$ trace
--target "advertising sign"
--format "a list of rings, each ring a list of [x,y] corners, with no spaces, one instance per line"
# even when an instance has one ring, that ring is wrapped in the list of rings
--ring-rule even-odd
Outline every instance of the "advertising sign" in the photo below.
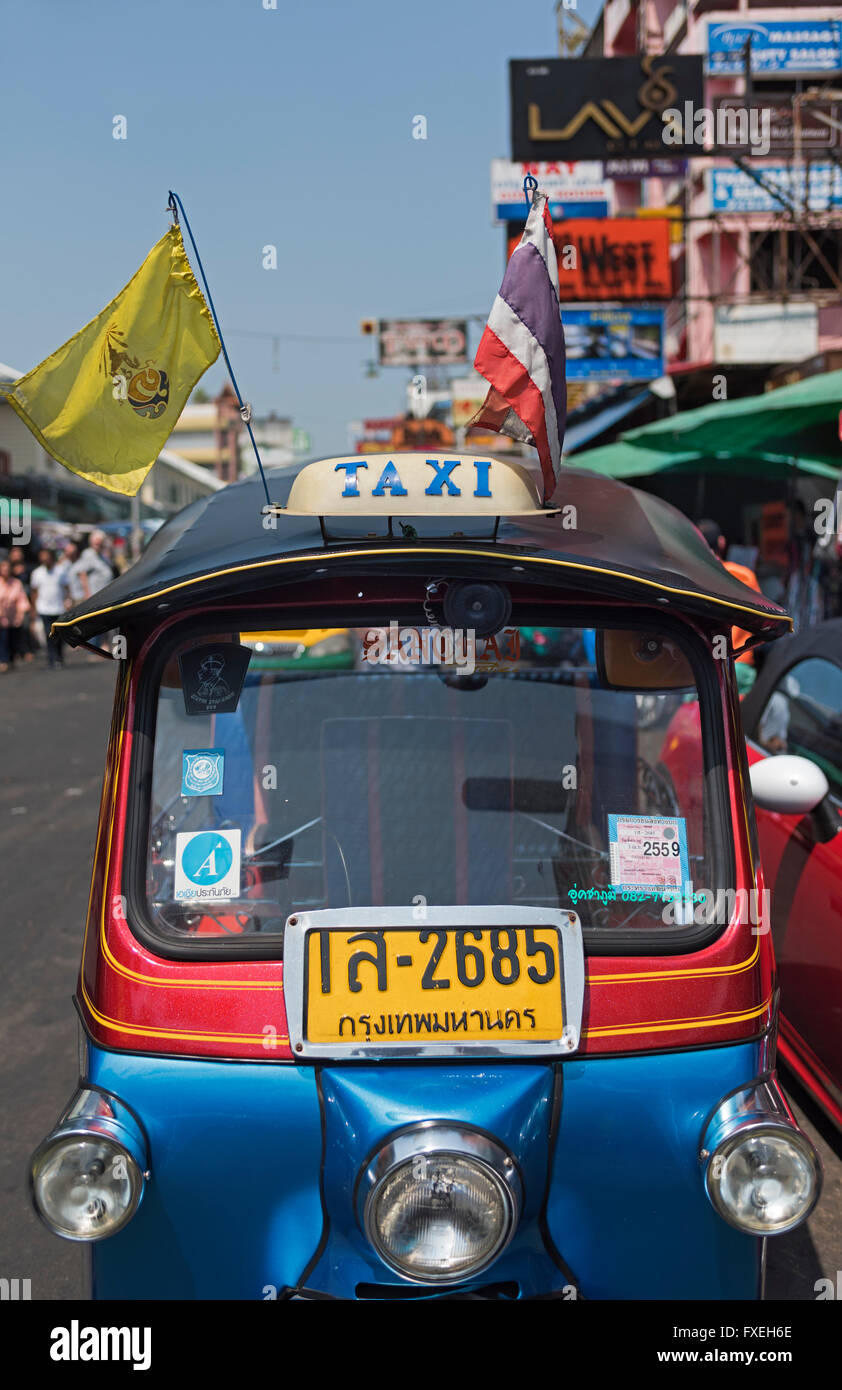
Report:
[[[606,177],[612,179],[634,181],[650,178],[682,178],[687,174],[688,160],[684,158],[661,157],[635,159],[627,158],[606,160],[604,165]]]
[[[750,124],[759,121],[759,127],[762,131],[768,122],[769,148],[772,152],[791,151],[795,148],[795,120],[792,102],[786,97],[767,98],[753,92],[751,100],[751,122],[745,119],[746,110],[745,97],[723,97],[714,100],[714,109],[735,112],[728,128],[727,144],[741,150],[752,152]],[[802,103],[800,114],[800,147],[803,152],[837,149],[842,141],[842,103],[817,98],[809,103]]]
[[[610,157],[656,158],[664,156],[662,111],[675,107],[683,110],[687,100],[697,109],[703,106],[703,57],[673,54],[660,56],[531,60],[510,61],[512,159],[521,161],[606,159]]]
[[[565,307],[562,315],[566,340],[567,374],[569,380],[652,380],[664,373],[664,313],[663,309],[623,308],[572,309]]]
[[[528,173],[537,179],[540,190],[548,196],[550,213],[553,218],[580,216],[604,217],[609,213],[613,185],[605,177],[602,163],[598,161],[517,163],[502,159],[491,160],[491,191],[492,215],[497,220],[524,221],[526,204],[523,189],[524,180]]]
[[[710,23],[708,27],[708,73],[712,75],[738,74],[745,71],[745,50],[747,42],[751,38],[751,71],[756,74],[777,72],[793,75],[838,72],[842,67],[842,23],[838,20],[806,18],[795,20]]]
[[[643,300],[669,298],[672,292],[669,250],[670,222],[666,216],[657,218],[571,219],[553,223],[553,237],[558,262],[560,298],[564,301],[619,300]],[[520,239],[520,233],[510,233],[508,240],[508,255],[512,254]]]
[[[818,351],[818,313],[816,304],[797,302],[756,301],[746,304],[719,305],[714,307],[714,361],[726,362],[777,364],[789,361],[802,362]]]
[[[379,361],[380,366],[399,366],[465,364],[467,360],[468,333],[466,320],[444,319],[415,319],[403,320],[379,320],[378,329]]]
[[[764,188],[747,173],[733,166],[707,170],[710,210],[714,212],[747,213],[777,212],[792,204],[804,208],[809,186],[808,211],[819,212],[842,207],[842,167],[824,163],[809,165],[809,182],[803,166],[796,171],[792,166],[759,166],[758,173],[762,175]],[[782,196],[777,198],[772,190],[779,190]]]

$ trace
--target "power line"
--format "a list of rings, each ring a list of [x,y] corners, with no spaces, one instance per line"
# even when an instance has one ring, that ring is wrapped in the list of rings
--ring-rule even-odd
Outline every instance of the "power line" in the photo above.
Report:
[[[360,343],[360,336],[348,337],[302,334],[276,333],[268,332],[232,330],[228,329],[228,336],[237,336],[255,338],[276,341],[307,341],[317,343]]]

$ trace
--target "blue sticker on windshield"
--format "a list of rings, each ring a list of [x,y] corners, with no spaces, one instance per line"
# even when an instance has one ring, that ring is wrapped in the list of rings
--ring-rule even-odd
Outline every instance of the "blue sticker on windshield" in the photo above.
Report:
[[[224,750],[220,749],[183,750],[181,794],[184,796],[217,795],[223,792]]]

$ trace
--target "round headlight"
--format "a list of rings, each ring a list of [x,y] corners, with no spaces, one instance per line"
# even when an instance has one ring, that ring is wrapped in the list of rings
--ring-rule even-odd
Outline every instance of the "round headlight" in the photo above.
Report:
[[[39,1215],[55,1233],[72,1240],[93,1241],[114,1234],[130,1220],[140,1200],[143,1186],[143,1175],[131,1154],[117,1142],[107,1137],[69,1133],[47,1142],[36,1154],[33,1160],[31,1177],[33,1199]]]
[[[713,1205],[728,1222],[739,1229],[758,1235],[783,1233],[797,1226],[809,1215],[819,1195],[820,1175],[815,1153],[808,1140],[795,1129],[758,1125],[739,1130],[720,1144],[710,1156],[705,1177],[706,1186]]]
[[[454,1282],[476,1274],[490,1264],[503,1249],[514,1230],[519,1204],[519,1183],[512,1160],[495,1142],[471,1132],[445,1129],[402,1136],[402,1141],[386,1147],[368,1169],[373,1185],[366,1201],[364,1218],[367,1235],[383,1261],[405,1277],[420,1282]],[[436,1139],[457,1141],[447,1148],[438,1146]]]

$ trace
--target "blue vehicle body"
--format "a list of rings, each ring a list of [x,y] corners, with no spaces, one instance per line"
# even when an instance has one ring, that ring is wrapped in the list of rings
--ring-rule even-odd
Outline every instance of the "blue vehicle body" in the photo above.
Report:
[[[174,1059],[88,1049],[88,1083],[116,1095],[135,1113],[148,1138],[150,1177],[138,1212],[124,1229],[92,1249],[93,1294],[95,1298],[231,1299],[254,1300],[288,1296],[296,1287],[343,1299],[389,1296],[443,1296],[397,1276],[382,1263],[361,1232],[355,1190],[358,1173],[385,1138],[403,1127],[432,1119],[457,1120],[492,1134],[510,1150],[521,1171],[525,1203],[515,1236],[491,1267],[458,1289],[498,1287],[501,1297],[623,1298],[748,1299],[758,1296],[762,1242],[725,1224],[704,1195],[698,1146],[706,1118],[724,1096],[755,1079],[759,1069],[759,1043],[692,1051],[567,1061],[554,1066],[530,1063],[303,1066]]]

